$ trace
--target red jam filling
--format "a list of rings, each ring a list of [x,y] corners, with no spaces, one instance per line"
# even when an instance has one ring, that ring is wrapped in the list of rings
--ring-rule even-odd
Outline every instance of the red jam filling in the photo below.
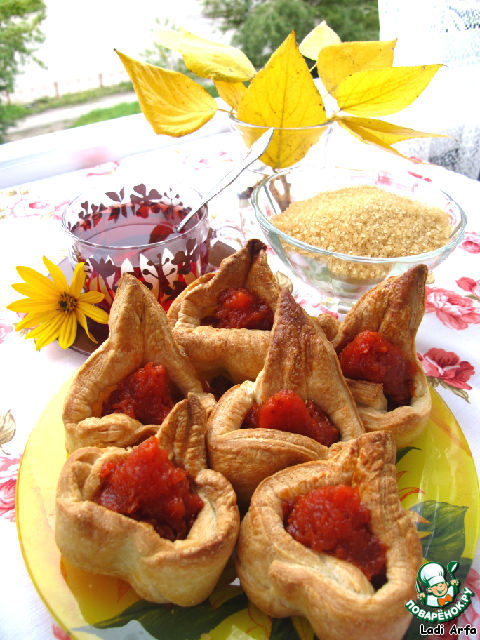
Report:
[[[284,503],[284,519],[286,531],[297,541],[319,553],[326,553],[350,562],[359,568],[370,581],[385,579],[386,569],[386,547],[370,530],[370,521],[371,517],[369,509],[363,505],[357,488],[345,485],[319,487],[304,495],[300,496],[290,503]]]
[[[154,365],[151,361],[143,367],[134,372],[121,381],[116,389],[112,392],[102,408],[102,416],[117,412],[124,413],[132,418],[139,420],[142,424],[161,424],[174,405],[174,401],[172,397],[172,391],[168,375],[163,365]]]
[[[158,440],[152,436],[134,449],[124,458],[111,460],[103,464],[100,473],[100,488],[94,498],[95,502],[111,510],[139,521],[150,523],[161,537],[172,541],[185,538],[204,504],[201,498],[192,490],[194,480],[182,469],[174,466],[169,460],[167,451],[159,447]]]
[[[273,312],[264,301],[255,294],[250,292],[244,288],[229,288],[224,290],[219,294],[217,308],[213,315],[203,319],[203,323],[218,328],[241,328],[267,330],[271,330],[273,323]]]
[[[363,331],[356,336],[353,341],[346,345],[339,355],[340,364],[343,374],[347,377],[369,381],[383,384],[384,393],[392,408],[410,404],[413,391],[413,368],[398,347],[392,344],[375,331]]]
[[[275,394],[260,405],[255,404],[247,411],[242,424],[242,428],[269,428],[304,435],[313,439],[328,447],[339,440],[339,430],[331,424],[328,418],[317,405],[309,400],[306,404],[298,394],[290,390],[283,390]]]

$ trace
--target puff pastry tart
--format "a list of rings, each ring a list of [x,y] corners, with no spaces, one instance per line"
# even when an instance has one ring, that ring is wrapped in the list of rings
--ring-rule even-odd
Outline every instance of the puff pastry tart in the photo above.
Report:
[[[254,379],[262,367],[269,342],[274,312],[280,288],[267,263],[265,245],[259,240],[250,240],[243,249],[223,260],[217,272],[202,276],[183,291],[169,309],[168,316],[175,338],[184,348],[200,375],[210,380],[221,375],[227,377],[235,384],[248,379]]]
[[[165,416],[175,403],[189,392],[202,393],[202,385],[192,365],[181,348],[177,345],[171,333],[165,312],[148,289],[132,275],[124,274],[114,300],[109,319],[109,337],[87,360],[77,372],[67,395],[63,411],[63,420],[66,432],[66,447],[69,452],[83,446],[130,446],[139,442],[157,431]],[[213,396],[204,393],[202,401],[208,406],[214,401]]]
[[[344,379],[333,347],[317,324],[301,309],[287,290],[283,290],[278,301],[271,340],[264,367],[254,382],[248,380],[232,388],[220,398],[209,419],[207,437],[210,466],[225,475],[233,485],[240,505],[246,506],[254,490],[261,480],[279,470],[288,466],[325,457],[332,442],[358,437],[364,432],[355,404]]]
[[[428,267],[419,265],[399,276],[389,278],[363,295],[346,316],[332,342],[339,356],[342,369],[349,382],[350,388],[356,400],[361,418],[366,430],[384,430],[392,433],[398,445],[402,446],[409,443],[419,435],[427,423],[431,409],[431,398],[425,374],[416,354],[415,337],[425,309],[425,284]]]
[[[61,472],[57,486],[55,531],[56,543],[66,559],[83,570],[119,577],[128,581],[141,597],[154,602],[172,602],[181,606],[190,606],[200,603],[211,593],[234,548],[239,528],[239,517],[235,494],[229,482],[220,474],[206,468],[205,439],[206,412],[197,394],[189,394],[188,398],[178,403],[167,417],[157,434],[132,449],[86,447],[75,451],[67,460]]]
[[[387,433],[375,432],[333,447],[335,451],[328,459],[305,463],[282,470],[261,483],[253,495],[249,510],[242,522],[237,550],[237,570],[242,586],[251,601],[272,617],[299,615],[307,617],[320,640],[342,640],[354,636],[356,640],[400,640],[412,619],[403,604],[415,594],[415,577],[422,560],[421,545],[413,522],[402,508],[398,498],[395,471],[395,446],[393,438]]]

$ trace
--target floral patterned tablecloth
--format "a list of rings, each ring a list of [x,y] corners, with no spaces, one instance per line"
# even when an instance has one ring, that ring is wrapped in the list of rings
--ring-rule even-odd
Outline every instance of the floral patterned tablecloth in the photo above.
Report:
[[[20,460],[29,435],[45,406],[61,385],[84,360],[84,356],[71,350],[63,351],[56,342],[37,352],[33,341],[27,341],[13,329],[18,318],[4,307],[16,297],[9,284],[19,280],[14,265],[27,265],[43,271],[42,254],[59,263],[66,255],[66,239],[61,231],[60,218],[65,204],[91,182],[121,175],[163,176],[166,169],[202,191],[229,168],[237,151],[230,134],[219,134],[212,137],[103,165],[8,188],[0,192],[0,417],[0,539],[1,561],[0,634],[1,640],[65,638],[70,637],[58,625],[44,606],[31,583],[20,552],[15,524],[15,489]],[[480,183],[437,167],[409,161],[355,144],[350,154],[343,151],[351,166],[374,166],[396,171],[404,171],[437,183],[463,206],[468,216],[468,225],[464,241],[445,262],[436,269],[434,282],[427,287],[426,313],[417,337],[417,350],[431,385],[437,389],[456,417],[467,439],[478,470],[480,466],[480,436],[478,432],[480,409],[479,375],[480,367]],[[247,174],[209,205],[212,224],[228,241],[259,235],[248,200],[238,200],[238,194],[252,182],[253,174]],[[468,622],[480,630],[480,559],[478,551],[466,583],[477,595],[459,619],[459,624]],[[318,293],[292,277],[295,297],[309,311],[318,313],[324,310],[322,298]],[[269,257],[273,270],[286,272],[271,253]]]

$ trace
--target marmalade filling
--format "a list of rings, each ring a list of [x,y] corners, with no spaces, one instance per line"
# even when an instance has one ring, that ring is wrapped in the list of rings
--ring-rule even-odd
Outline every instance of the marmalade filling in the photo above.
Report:
[[[203,319],[201,324],[210,325],[216,328],[241,328],[267,330],[271,330],[273,323],[273,312],[270,308],[260,297],[244,288],[227,288],[219,293],[217,308],[213,314]]]
[[[281,390],[260,405],[255,404],[247,411],[242,424],[242,428],[270,428],[307,436],[328,447],[341,438],[338,430],[318,406],[311,401],[305,402],[296,392],[289,390]]]
[[[413,366],[405,357],[400,349],[382,337],[379,333],[371,331],[363,331],[356,336],[353,341],[346,345],[339,355],[340,364],[343,373],[346,377],[378,383],[382,383],[384,392],[391,408],[410,404],[413,393]]]
[[[358,488],[346,485],[320,487],[298,497],[292,501],[283,503],[284,523],[287,532],[297,541],[319,553],[326,553],[350,562],[359,568],[373,585],[378,587],[386,581],[386,547],[370,530],[370,510],[362,503]]]
[[[100,471],[100,487],[93,499],[96,503],[118,513],[125,515],[133,519],[151,524],[161,537],[172,541],[186,538],[197,516],[204,504],[202,500],[193,490],[194,483],[192,478],[182,469],[174,466],[168,457],[168,452],[160,447],[157,439],[152,436],[130,452],[126,457],[114,459],[104,463]]]
[[[155,365],[151,362],[134,372],[121,381],[102,407],[102,416],[117,412],[121,412],[145,424],[161,424],[174,405],[171,386],[165,367],[161,364]]]

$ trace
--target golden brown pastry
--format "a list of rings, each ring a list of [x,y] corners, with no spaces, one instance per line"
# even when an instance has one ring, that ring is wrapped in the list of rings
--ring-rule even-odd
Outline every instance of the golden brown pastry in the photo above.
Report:
[[[310,437],[273,428],[241,428],[248,410],[255,404],[259,405],[281,391],[288,390],[297,393],[303,402],[311,401],[326,414],[330,421],[339,431],[340,439],[345,440],[357,437],[364,432],[356,407],[340,369],[338,359],[332,346],[316,323],[301,309],[287,290],[283,290],[277,306],[271,341],[264,367],[254,382],[248,380],[234,387],[221,397],[210,417],[208,425],[208,446],[210,466],[225,475],[233,485],[240,505],[246,506],[254,490],[261,480],[282,468],[303,462],[325,457],[328,453],[328,448]]]
[[[155,365],[163,364],[170,380],[181,395],[186,396],[188,392],[202,393],[202,385],[192,365],[181,348],[176,343],[171,333],[165,312],[150,291],[133,275],[124,274],[117,290],[109,320],[109,337],[87,360],[78,370],[70,387],[63,409],[63,420],[66,432],[66,447],[69,452],[84,446],[106,446],[113,445],[123,447],[135,444],[157,432],[159,424],[144,424],[124,413],[115,412],[102,416],[102,406],[123,379],[149,362]],[[213,404],[213,397],[204,393],[203,400],[207,406]]]
[[[382,399],[378,384],[358,381],[349,384],[353,394],[357,401],[360,415],[366,430],[383,430],[392,433],[398,446],[402,446],[411,442],[421,433],[427,422],[431,411],[431,398],[425,374],[416,354],[415,337],[425,309],[425,284],[427,273],[427,266],[419,265],[399,276],[389,278],[364,294],[346,316],[332,343],[339,354],[359,334],[364,331],[378,332],[385,339],[400,350],[411,367],[411,382],[412,390],[410,403],[388,410],[386,399]]]
[[[217,306],[219,295],[228,288],[244,288],[264,301],[269,308],[274,311],[280,290],[279,286],[267,263],[265,245],[259,240],[250,240],[243,249],[223,260],[217,272],[200,277],[184,290],[171,306],[168,312],[168,318],[175,338],[183,347],[200,375],[210,380],[218,375],[226,375],[235,384],[248,379],[254,379],[263,366],[271,332],[267,330],[240,328],[220,328],[202,324],[202,320],[210,316]]]
[[[403,604],[415,595],[415,578],[422,559],[421,547],[414,524],[401,506],[398,498],[395,471],[395,443],[389,434],[377,432],[334,446],[334,452],[328,459],[301,464],[281,471],[263,481],[254,493],[249,510],[242,522],[237,551],[237,571],[243,588],[251,601],[272,617],[307,616],[319,640],[343,640],[352,636],[357,640],[398,640],[403,637],[411,619]],[[362,504],[370,510],[371,519],[369,525],[371,532],[386,548],[386,582],[376,591],[363,571],[354,564],[329,553],[315,551],[293,538],[284,526],[284,504],[326,485],[347,485],[358,489]]]
[[[190,606],[200,603],[211,593],[234,548],[239,528],[239,518],[235,495],[231,486],[221,474],[206,468],[205,437],[206,412],[197,394],[189,394],[187,398],[176,405],[153,438],[158,440],[160,447],[166,449],[173,464],[184,469],[193,479],[196,492],[204,503],[184,539],[168,539],[159,535],[152,524],[134,519],[105,507],[93,500],[102,486],[100,471],[105,463],[125,459],[149,441],[130,451],[112,447],[103,449],[90,447],[77,450],[68,459],[61,472],[57,487],[55,532],[56,542],[61,552],[69,562],[87,571],[119,577],[129,582],[141,598],[156,602],[172,602],[181,606]]]

